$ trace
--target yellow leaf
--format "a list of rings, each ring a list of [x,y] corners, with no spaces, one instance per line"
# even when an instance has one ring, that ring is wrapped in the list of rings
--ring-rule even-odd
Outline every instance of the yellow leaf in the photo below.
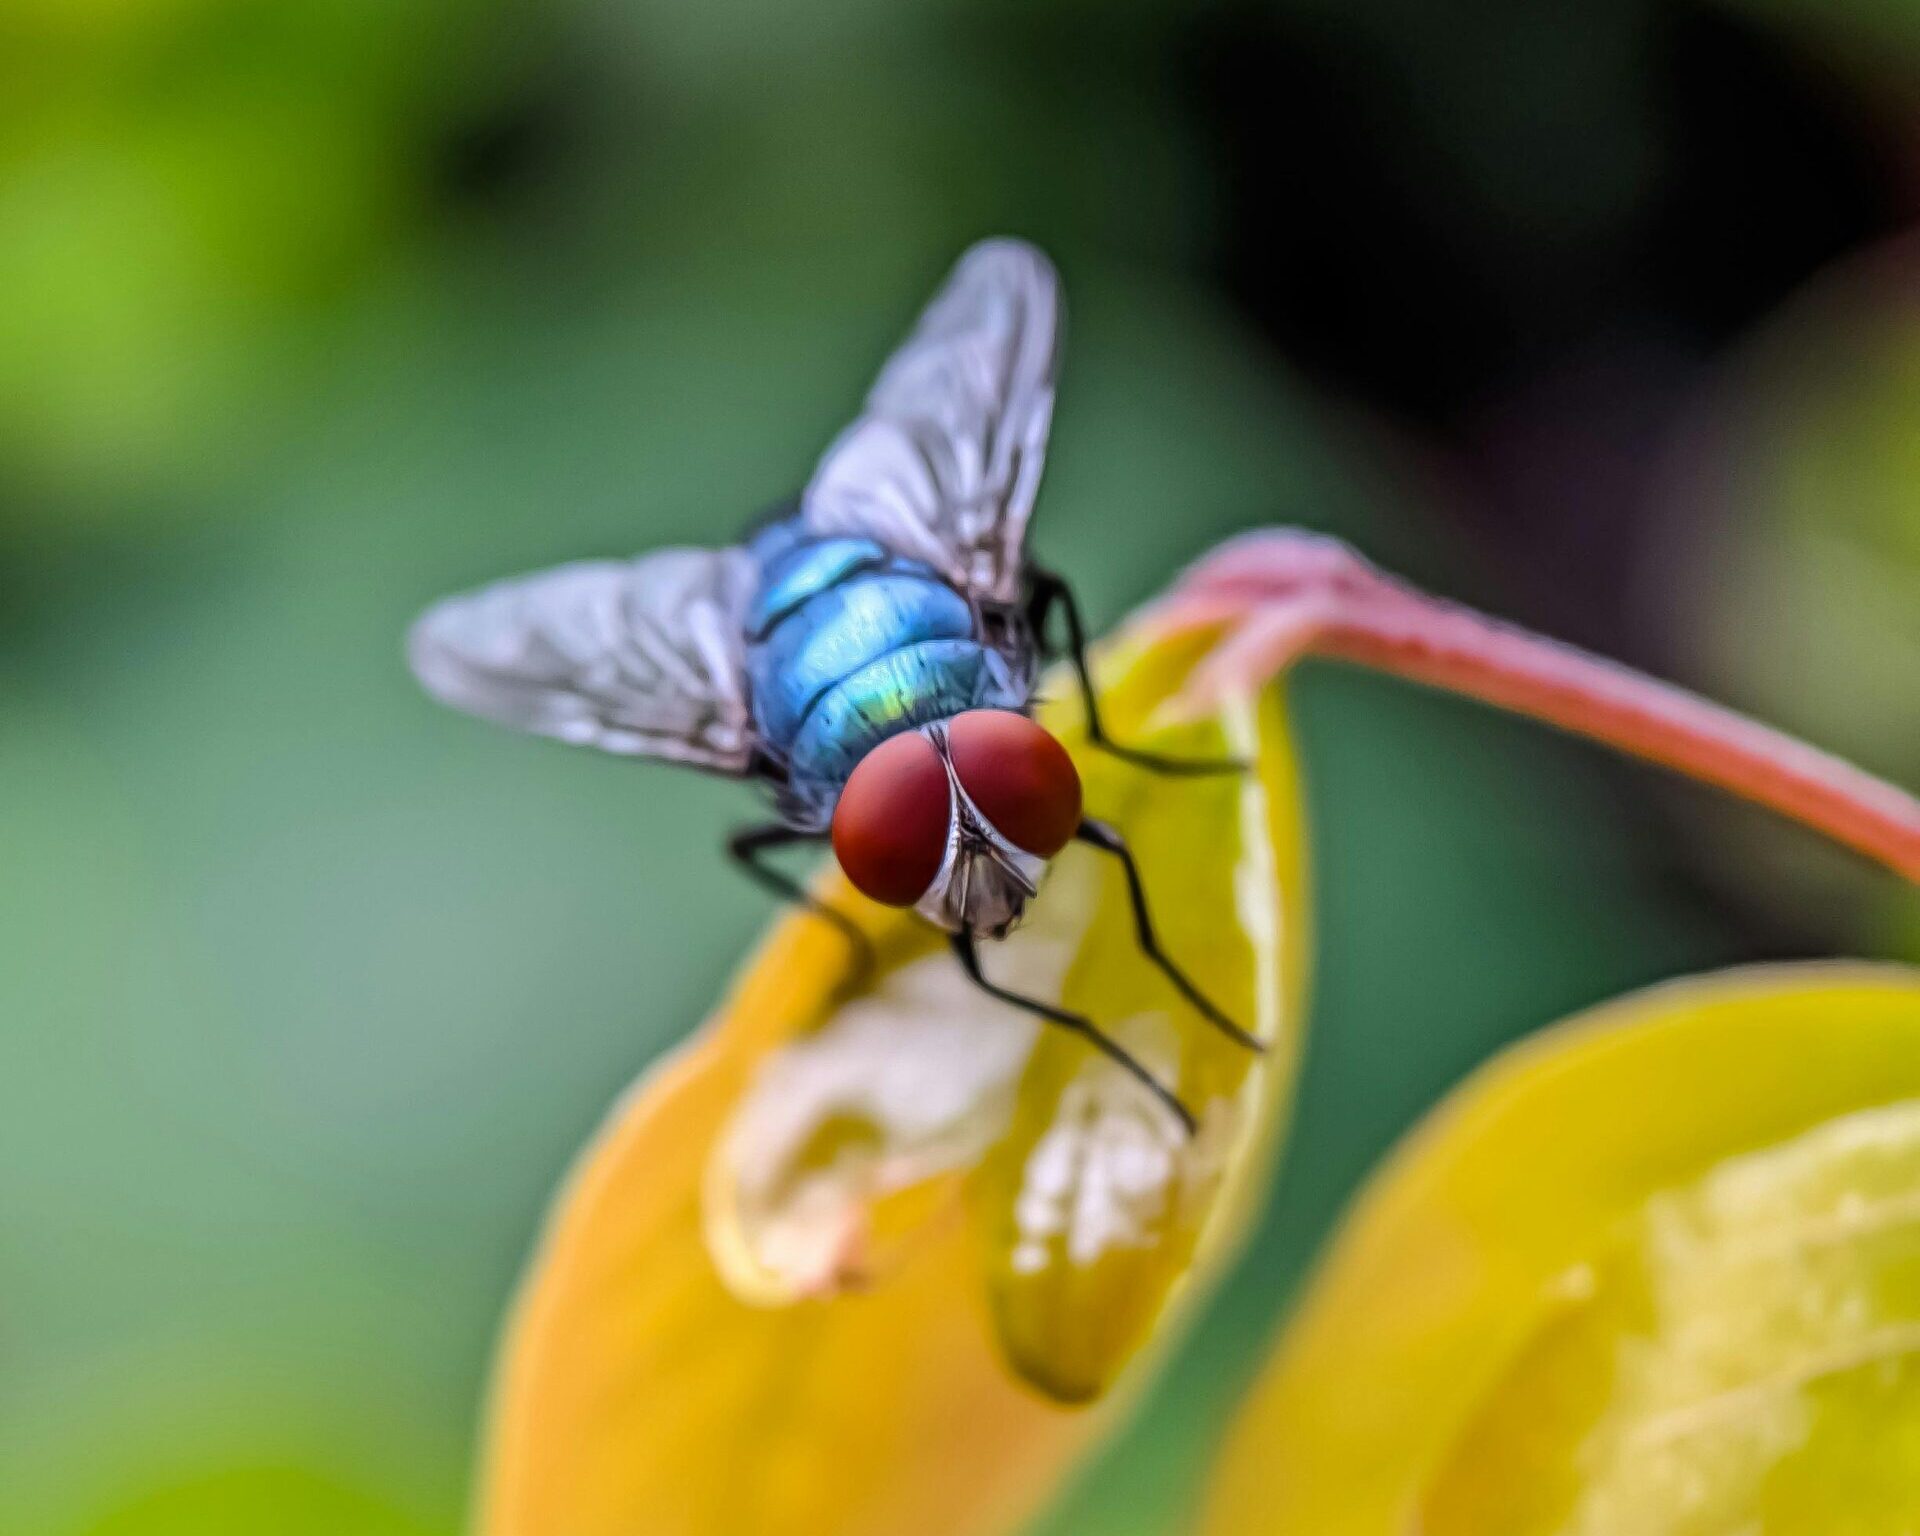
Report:
[[[1724,1532],[1863,1533],[1914,1528],[1920,1507],[1920,972],[1858,965],[1763,968],[1667,986],[1621,1001],[1511,1050],[1472,1078],[1394,1156],[1359,1201],[1230,1436],[1204,1527],[1213,1536],[1297,1532],[1321,1536],[1544,1536],[1547,1532],[1706,1536]]]
[[[1173,1148],[1162,1180],[1142,1174],[1129,1131],[1166,1113],[1089,1049],[981,996],[918,920],[860,903],[835,874],[819,890],[867,926],[883,962],[870,988],[846,997],[844,940],[804,915],[784,920],[745,970],[732,998],[695,1039],[640,1082],[587,1151],[558,1200],[503,1339],[483,1453],[477,1529],[484,1536],[690,1536],[742,1532],[860,1536],[1005,1530],[1032,1509],[1114,1410],[1063,1408],[1053,1397],[1092,1397],[1215,1273],[1257,1188],[1296,1052],[1303,931],[1296,787],[1278,694],[1228,701],[1213,719],[1162,729],[1156,712],[1207,645],[1193,637],[1118,647],[1102,669],[1112,725],[1160,751],[1248,752],[1257,771],[1210,781],[1150,776],[1077,750],[1090,810],[1137,836],[1149,896],[1167,942],[1205,991],[1275,1045],[1262,1059],[1230,1046],[1172,995],[1135,949],[1116,874],[1084,848],[1065,854],[1021,933],[983,956],[994,978],[1093,1009],[1124,1034],[1169,1029],[1181,1042],[1158,1065],[1203,1118],[1200,1138]],[[1077,1082],[1082,1117],[1110,1134],[1073,1141],[1051,1176],[1077,1214],[1135,1178],[1135,1222],[1089,1278],[1066,1222],[1042,1263],[1014,1262],[1024,1149],[1047,1132],[1046,1108]],[[1071,1306],[1080,1286],[1112,1315],[1097,1338],[1074,1333]]]
[[[1097,1020],[1181,1095],[1201,1124],[1190,1142],[1162,1117],[1141,1113],[1138,1093],[1119,1071],[1061,1032],[1044,1033],[1028,1061],[1011,1129],[986,1158],[976,1204],[990,1262],[994,1314],[1009,1355],[1024,1374],[1064,1401],[1088,1400],[1104,1392],[1140,1346],[1155,1336],[1201,1249],[1236,1239],[1247,1199],[1257,1190],[1295,1073],[1305,934],[1303,904],[1286,898],[1301,887],[1296,786],[1273,691],[1265,705],[1232,701],[1213,722],[1155,730],[1156,714],[1176,690],[1191,648],[1164,646],[1140,654],[1102,700],[1103,719],[1118,740],[1152,740],[1159,752],[1192,759],[1231,756],[1257,762],[1253,775],[1159,779],[1097,754],[1080,756],[1090,809],[1123,828],[1149,878],[1157,935],[1225,1012],[1267,1046],[1258,1057],[1201,1020],[1139,956],[1124,878],[1111,863],[1080,852],[1055,876],[1072,894],[1057,910],[1080,915],[1059,994],[1063,1004]],[[1275,712],[1261,730],[1257,710]]]

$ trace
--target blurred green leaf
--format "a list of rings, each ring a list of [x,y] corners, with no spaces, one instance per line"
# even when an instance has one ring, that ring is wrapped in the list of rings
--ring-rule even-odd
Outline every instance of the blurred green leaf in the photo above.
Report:
[[[369,1493],[336,1482],[319,1472],[295,1466],[232,1467],[148,1490],[84,1526],[76,1536],[258,1536],[270,1530],[276,1536],[429,1536],[447,1528],[429,1526]]]
[[[229,0],[64,5],[18,0],[0,11],[0,463],[28,494],[13,498],[3,517],[152,516],[189,489],[201,496],[221,478],[223,457],[253,453],[279,421],[274,411],[309,364],[307,328],[338,299],[396,260],[421,227],[433,157],[478,96],[500,87],[488,25],[501,0],[463,0],[453,8],[421,3],[252,5]]]
[[[1767,329],[1723,380],[1679,493],[1696,497],[1705,490],[1712,543],[1699,552],[1713,579],[1698,582],[1700,637],[1705,657],[1729,692],[1841,753],[1903,780],[1920,780],[1920,694],[1910,683],[1920,672],[1920,305],[1904,272],[1909,249],[1902,245],[1829,274]],[[1781,644],[1755,645],[1762,636],[1784,637]]]
[[[1920,780],[1920,526],[1920,309],[1905,271],[1913,248],[1903,241],[1827,272],[1764,329],[1723,373],[1674,454],[1669,494],[1679,535],[1659,551],[1679,564],[1662,582],[1685,597],[1678,627],[1694,653],[1687,672],[1709,680],[1709,690],[1905,785]],[[1744,875],[1783,907],[1834,912],[1908,906],[1913,894],[1861,879],[1860,871],[1832,852],[1743,823],[1736,844]]]

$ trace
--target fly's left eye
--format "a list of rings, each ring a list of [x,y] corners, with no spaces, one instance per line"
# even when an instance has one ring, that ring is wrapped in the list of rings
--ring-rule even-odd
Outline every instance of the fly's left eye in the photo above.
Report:
[[[930,888],[944,860],[951,818],[951,795],[946,770],[930,740],[916,731],[889,738],[862,758],[843,787],[832,821],[832,839],[836,858],[856,888],[875,901],[894,906],[911,906]]]
[[[949,753],[957,778],[977,808],[1011,844],[1041,858],[1051,858],[1073,837],[1081,818],[1081,783],[1067,751],[1046,730],[1024,716],[1004,710],[974,710],[957,715],[948,726]]]

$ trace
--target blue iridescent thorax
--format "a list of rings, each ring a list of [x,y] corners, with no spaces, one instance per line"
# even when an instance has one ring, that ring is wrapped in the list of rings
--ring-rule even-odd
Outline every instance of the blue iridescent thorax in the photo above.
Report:
[[[765,527],[749,544],[761,566],[761,582],[749,611],[747,667],[756,730],[766,751],[786,766],[788,810],[823,825],[853,767],[876,745],[891,736],[975,707],[1022,708],[1031,692],[1031,666],[987,643],[973,606],[930,568],[861,537],[806,538],[789,519]]]

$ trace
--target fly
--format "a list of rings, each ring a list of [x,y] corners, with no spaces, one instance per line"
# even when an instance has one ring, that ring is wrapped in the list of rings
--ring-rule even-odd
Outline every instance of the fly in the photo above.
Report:
[[[825,453],[803,493],[732,547],[664,549],[628,560],[579,562],[498,583],[433,605],[410,630],[409,661],[422,684],[442,702],[506,724],[614,753],[661,759],[763,784],[775,819],[734,831],[728,852],[760,885],[833,921],[868,962],[865,934],[763,857],[792,843],[829,843],[854,887],[879,902],[912,909],[947,933],[965,973],[987,994],[1080,1035],[1138,1079],[1191,1133],[1195,1120],[1173,1091],[1086,1017],[995,985],[982,971],[977,941],[1003,938],[1020,920],[1053,857],[1075,840],[1122,863],[1140,949],[1208,1023],[1252,1051],[1262,1046],[1214,1006],[1158,946],[1137,866],[1120,832],[1082,814],[1080,781],[1066,750],[1029,716],[1040,662],[1064,654],[1077,677],[1091,745],[1150,771],[1191,775],[1238,770],[1238,763],[1165,759],[1116,744],[1104,733],[1090,676],[1082,618],[1067,582],[1026,558],[1025,541],[1050,429],[1060,345],[1061,294],[1053,267],[1032,245],[1002,238],[969,249],[879,375],[860,415]]]

